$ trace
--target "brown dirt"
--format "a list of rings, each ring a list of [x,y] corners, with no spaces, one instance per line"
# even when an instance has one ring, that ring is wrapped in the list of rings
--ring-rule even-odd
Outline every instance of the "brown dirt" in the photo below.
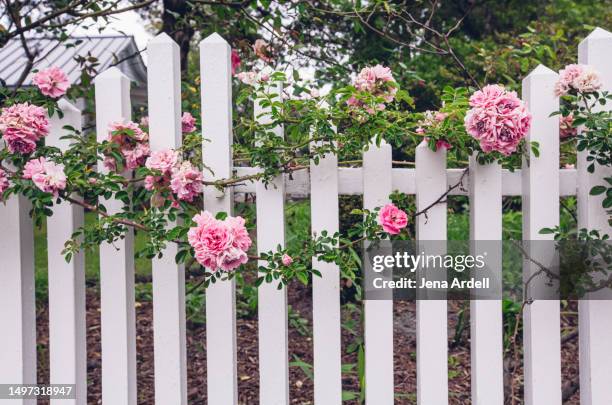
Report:
[[[416,322],[414,302],[396,302],[394,306],[395,380],[396,404],[416,404],[416,343],[415,330]],[[458,313],[465,303],[453,301],[449,303],[448,321],[449,339],[449,402],[456,405],[470,404],[469,305],[466,311],[465,328],[457,345],[452,343],[458,319]],[[258,371],[258,329],[256,317],[241,317],[237,321],[238,351],[238,381],[239,403],[246,405],[258,405],[259,376]],[[138,404],[154,405],[153,363],[152,302],[137,302],[137,340]],[[101,404],[101,358],[99,297],[96,289],[88,287],[87,302],[88,375],[88,404]],[[206,342],[205,325],[189,322],[187,335],[188,355],[188,391],[190,404],[198,405],[206,403]],[[313,403],[313,382],[298,366],[290,367],[290,390],[291,404],[307,405]],[[38,344],[39,364],[38,377],[39,383],[49,383],[48,354],[48,315],[46,307],[41,307],[38,314]],[[297,358],[312,365],[312,339],[309,333],[301,333],[295,326],[289,325],[289,354],[290,362]],[[293,309],[306,323],[310,331],[312,310],[310,290],[295,283],[289,289],[288,300]],[[578,374],[578,340],[574,338],[562,345],[562,368],[564,384],[569,384]],[[355,326],[352,332],[347,328],[342,328],[343,352],[343,364],[357,363],[357,352],[348,353],[354,346],[355,341],[362,341],[362,332],[359,326]],[[577,304],[572,303],[562,308],[562,322],[563,334],[575,331],[577,324]],[[522,363],[512,375],[517,388],[514,403],[506,394],[506,403],[521,404],[522,392]],[[358,375],[354,372],[343,375],[343,391],[359,392]],[[351,311],[343,305],[343,323],[359,325],[359,305],[355,305],[356,310]],[[579,404],[579,395],[576,391],[565,404]],[[512,353],[506,353],[506,363],[513,357]],[[345,404],[359,404],[356,399]],[[46,405],[47,401],[38,401]]]

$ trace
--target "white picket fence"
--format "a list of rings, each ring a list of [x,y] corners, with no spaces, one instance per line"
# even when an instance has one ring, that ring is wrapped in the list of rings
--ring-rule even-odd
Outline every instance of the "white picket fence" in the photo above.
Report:
[[[500,240],[502,233],[502,196],[523,196],[523,237],[528,240],[547,239],[539,230],[559,224],[559,196],[578,195],[579,226],[609,230],[600,197],[589,196],[589,189],[611,172],[588,175],[582,154],[577,169],[559,169],[558,117],[548,116],[559,107],[552,90],[558,74],[540,65],[523,80],[523,96],[534,117],[528,140],[540,142],[541,155],[513,174],[494,164],[482,166],[471,160],[467,191],[458,188],[451,194],[469,194],[472,240]],[[416,169],[392,168],[391,146],[383,144],[363,154],[363,168],[339,168],[336,156],[329,156],[293,178],[275,178],[276,188],[248,182],[224,193],[209,187],[204,192],[204,207],[212,212],[233,210],[233,192],[257,193],[257,249],[262,252],[284,243],[284,196],[311,194],[312,233],[339,230],[338,195],[363,195],[366,209],[382,205],[394,189],[417,197],[417,209],[425,208],[461,177],[461,169],[447,169],[445,151],[432,152],[423,144],[416,148]],[[26,199],[13,197],[0,207],[0,383],[36,383],[36,336],[32,224]],[[77,400],[52,400],[52,404],[86,404],[86,351],[84,260],[80,254],[67,264],[60,254],[63,243],[83,221],[83,209],[61,204],[48,221],[50,383],[77,385]],[[133,405],[137,403],[133,236],[131,232],[122,242],[100,246],[102,355],[102,399],[104,405]],[[187,404],[187,391],[184,270],[173,262],[177,247],[169,246],[163,259],[153,260],[155,403],[162,405]],[[231,154],[232,140],[232,83],[229,44],[215,33],[200,43],[203,132],[211,141],[204,144],[203,157],[215,176],[207,174],[208,179],[253,173],[253,168],[233,167]],[[313,262],[324,276],[313,280],[314,396],[317,405],[341,404],[341,355],[339,269],[333,264]],[[524,343],[525,403],[529,405],[561,404],[560,310],[558,301],[537,301],[525,308]],[[208,403],[214,405],[237,404],[237,355],[234,281],[211,284],[206,293]],[[581,404],[612,405],[612,301],[584,301],[579,304],[580,392]],[[162,33],[148,44],[149,116],[152,149],[181,145],[179,46]],[[264,284],[259,290],[259,335],[260,403],[264,405],[289,404],[287,310],[286,291]],[[503,404],[502,314],[500,301],[472,301],[471,306],[471,345],[472,403],[479,405]],[[441,301],[417,301],[417,402],[421,405],[443,405],[448,403],[447,302]],[[365,301],[366,402],[370,405],[386,405],[394,403],[393,354],[393,314],[391,301]],[[95,82],[98,134],[102,139],[110,122],[130,118],[129,80],[115,67],[99,75]],[[612,90],[612,33],[597,28],[580,44],[578,62],[592,65],[601,73],[606,90]],[[430,210],[427,219],[418,216],[417,237],[423,240],[445,240],[447,236],[447,206],[441,203]],[[64,119],[54,118],[48,143],[65,148],[63,125],[80,128],[80,112],[63,100]],[[0,404],[35,404],[34,400],[0,400]],[[116,203],[107,202],[109,210],[119,209]],[[525,264],[525,277],[534,270]]]

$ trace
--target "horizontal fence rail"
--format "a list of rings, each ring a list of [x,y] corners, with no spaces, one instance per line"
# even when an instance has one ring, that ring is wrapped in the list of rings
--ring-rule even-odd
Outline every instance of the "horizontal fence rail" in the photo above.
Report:
[[[363,167],[353,167],[349,168],[339,167],[337,170],[339,195],[364,195],[363,178]],[[411,195],[416,195],[416,170],[411,168],[391,168],[392,190]],[[287,196],[305,197],[310,194],[310,175],[307,169],[294,172],[291,176],[285,174],[285,190]],[[522,196],[522,173],[520,169],[513,171],[502,169],[502,196]],[[559,174],[559,180],[560,196],[564,197],[577,195],[577,169],[560,169]],[[458,184],[465,169],[446,169],[447,175],[447,185]],[[469,195],[469,177],[465,176],[462,182],[462,187],[454,188],[448,195]],[[237,184],[234,188],[236,193],[255,193],[255,187],[253,183]],[[234,170],[237,176],[256,174],[260,169],[248,167],[235,167]]]
[[[415,167],[393,167],[391,146],[383,142],[363,153],[363,167],[342,167],[336,156],[326,155],[317,165],[275,178],[271,183],[245,182],[221,191],[213,186],[204,187],[204,208],[212,213],[233,211],[236,193],[256,193],[257,251],[261,253],[285,244],[285,202],[287,197],[311,199],[311,234],[339,231],[339,196],[362,195],[364,208],[372,209],[387,203],[393,191],[416,196],[417,211],[428,206],[452,186],[449,195],[469,197],[471,240],[502,240],[502,197],[522,197],[523,233],[524,240],[547,240],[551,236],[539,234],[541,228],[558,226],[560,197],[578,196],[578,226],[612,232],[601,206],[601,196],[590,196],[590,188],[612,175],[611,169],[598,168],[596,177],[586,172],[586,156],[579,153],[577,168],[559,168],[559,121],[550,114],[560,106],[552,91],[558,75],[546,66],[538,66],[522,81],[522,96],[534,118],[528,139],[540,143],[540,156],[531,155],[520,170],[508,171],[495,163],[482,166],[471,158],[467,177],[463,168],[447,168],[446,150],[431,151],[424,142],[415,149]],[[26,198],[11,196],[0,208],[0,383],[35,383],[37,367],[33,226]],[[81,207],[58,205],[48,223],[49,325],[51,383],[77,385],[76,399],[53,403],[84,405],[87,401],[87,366],[84,255],[77,255],[67,264],[61,255],[64,240],[84,221]],[[100,246],[102,405],[133,405],[137,404],[134,236],[130,230],[124,240]],[[173,261],[178,248],[168,245],[164,257],[152,261],[155,404],[184,405],[188,403],[187,353],[184,268]],[[215,33],[200,42],[202,131],[209,141],[202,144],[206,181],[257,174],[258,168],[233,166],[231,47],[222,37]],[[311,260],[323,277],[312,280],[314,398],[317,405],[342,404],[342,346],[339,266]],[[552,301],[536,301],[524,308],[524,396],[526,405],[562,404],[560,303]],[[235,280],[212,283],[206,290],[207,404],[215,405],[238,405]],[[259,393],[261,405],[286,405],[290,404],[287,289],[264,284],[258,290]],[[153,151],[182,145],[179,47],[164,33],[149,42],[149,132]],[[470,302],[471,374],[471,396],[473,405],[503,405],[504,399],[503,317],[501,300]],[[579,306],[580,396],[583,405],[612,405],[612,301],[580,301]],[[446,299],[416,301],[416,395],[418,405],[444,405],[448,403],[448,312]],[[391,405],[396,400],[394,374],[394,317],[392,300],[367,300],[363,303],[365,375],[365,400],[368,405]],[[98,75],[95,82],[97,140],[105,140],[109,123],[131,119],[130,80],[114,67]],[[579,62],[592,65],[602,74],[603,88],[612,91],[612,34],[598,28],[579,45]],[[447,240],[447,207],[444,201],[416,219],[417,240]],[[62,99],[63,118],[54,117],[48,144],[66,149],[63,126],[81,127],[81,112]],[[268,109],[255,105],[255,120],[266,123]],[[527,280],[536,268],[529,261],[523,264],[523,277]],[[0,404],[34,405],[34,400],[7,401],[0,399]],[[104,201],[109,212],[121,209],[121,202]],[[271,129],[276,136],[284,137],[283,127]],[[501,275],[501,250],[495,258]],[[481,247],[471,245],[473,253]]]

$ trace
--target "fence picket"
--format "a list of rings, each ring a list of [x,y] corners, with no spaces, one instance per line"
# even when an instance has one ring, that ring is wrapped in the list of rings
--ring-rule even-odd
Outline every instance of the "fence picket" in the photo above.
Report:
[[[477,405],[503,405],[503,333],[501,300],[470,300],[471,376],[472,404]],[[502,173],[500,165],[496,163],[484,165],[479,164],[474,155],[470,160],[469,184],[470,188],[470,238],[473,242],[472,255],[487,254],[488,275],[492,275],[501,282],[501,246],[493,246],[489,241],[501,241],[502,233]]]
[[[609,338],[612,334],[612,300],[596,300],[597,293],[593,293],[590,297],[579,302],[580,389],[580,403],[586,405],[612,403],[612,384],[609,383],[612,376],[612,347],[609,343]],[[603,196],[590,196],[590,189],[596,185],[607,184],[603,177],[612,177],[612,170],[608,167],[597,166],[594,173],[588,173],[586,159],[588,151],[578,152],[578,228],[599,229],[604,234],[612,235],[612,230],[608,223],[608,215],[601,205]],[[579,44],[578,63],[594,66],[601,76],[602,90],[612,91],[612,33],[599,28],[594,31]]]
[[[0,203],[0,223],[2,227],[0,234],[0,304],[0,324],[5,325],[0,336],[0,381],[7,383],[24,384],[35,384],[37,380],[36,375],[36,331],[33,234],[33,224],[29,216],[30,204],[26,197],[12,195],[8,200]],[[36,399],[0,399],[1,405],[36,405]]]
[[[124,239],[119,240],[112,244],[104,243],[100,245],[101,328],[102,352],[102,400],[105,405],[136,405],[136,360],[134,270],[133,230],[128,228]],[[129,120],[131,116],[130,81],[118,68],[113,67],[98,75],[95,81],[96,123],[98,142],[106,140],[109,124],[115,121]],[[110,213],[121,211],[123,202],[112,199],[101,201]],[[107,172],[106,168],[101,163],[98,167],[99,172]]]
[[[367,405],[388,405],[394,403],[393,329],[393,300],[364,300],[364,308],[365,374],[365,397]],[[380,146],[370,145],[370,149],[363,154],[363,207],[370,210],[388,203],[392,188],[391,178],[392,159],[391,146],[383,141]]]
[[[49,318],[50,378],[50,384],[76,384],[76,400],[51,399],[51,404],[62,404],[85,405],[87,400],[86,320],[85,280],[84,257],[83,251],[72,255],[72,259],[68,264],[61,253],[65,241],[71,238],[72,233],[84,223],[84,209],[78,206],[65,203],[54,207],[52,216],[47,218],[48,260]],[[64,98],[57,103],[65,115],[61,119],[55,114],[51,119],[51,130],[46,140],[46,144],[64,150],[68,149],[70,142],[59,138],[70,132],[63,129],[66,124],[79,131],[81,130],[81,112]]]
[[[340,274],[339,267],[333,263],[326,263],[313,257],[312,267],[321,272],[322,277],[313,277],[313,319],[314,385],[314,404],[342,404],[341,359],[341,336],[340,289],[339,282]],[[312,236],[319,235],[325,230],[331,235],[339,231],[338,160],[336,155],[329,154],[320,160],[318,165],[311,162],[310,167],[311,219]]]
[[[287,293],[286,288],[278,289],[277,282],[261,284],[258,289],[259,354],[260,396],[260,404],[284,405],[289,403],[288,365]],[[283,175],[280,175],[270,181],[267,185],[260,181],[256,183],[257,248],[259,253],[276,250],[278,245],[285,246],[285,227],[284,210],[285,188]],[[270,117],[266,113],[270,111],[270,107],[263,107],[256,99],[254,109],[255,119],[260,123],[265,124],[270,122]],[[273,86],[270,90],[270,95],[274,101],[280,96],[281,91],[280,86]],[[270,130],[275,136],[283,137],[283,127],[277,127]],[[260,264],[265,266],[267,262],[262,260]]]
[[[203,161],[211,170],[214,175],[205,169],[204,174],[206,181],[232,177],[232,105],[230,47],[222,37],[215,33],[200,42],[201,97],[202,101],[203,136],[211,141],[203,143]],[[208,405],[231,405],[237,402],[236,328],[235,309],[235,279],[228,281],[218,281],[207,288],[206,293],[207,347],[207,375]],[[231,214],[233,209],[233,192],[231,188],[220,191],[214,187],[209,186],[204,189],[204,208],[214,214],[221,211]]]
[[[417,402],[421,405],[427,405],[432,404],[443,405],[448,403],[447,315],[447,300],[417,300]],[[447,189],[446,166],[446,150],[442,149],[435,152],[431,151],[424,141],[416,149],[415,161],[416,179],[416,199],[417,211],[421,211],[438,199]],[[430,208],[426,215],[420,215],[417,219],[417,239],[423,241],[445,241],[447,234],[447,222],[446,203],[440,203]],[[426,252],[432,254],[442,254],[445,252]]]
[[[175,257],[178,252],[178,246],[172,243],[167,245],[161,258],[153,258],[152,265],[154,341],[155,395],[156,402],[181,405],[187,403],[186,336],[185,313],[185,279],[184,266],[176,264]],[[180,147],[182,143],[181,112],[181,93],[179,47],[165,32],[157,36],[148,43],[148,101],[150,146],[153,151],[170,148],[175,149]],[[177,223],[169,223],[168,227],[173,227]]]
[[[539,142],[540,155],[536,158],[530,150],[529,161],[524,161],[522,170],[523,192],[523,241],[551,240],[551,235],[543,235],[539,233],[542,228],[559,225],[559,117],[549,115],[558,109],[558,100],[552,91],[559,75],[541,64],[522,81],[523,97],[533,116],[532,125],[526,140]],[[524,307],[524,339],[525,405],[552,404],[561,404],[560,325],[560,309],[558,300],[537,300]],[[523,276],[525,281],[536,269],[535,265],[526,260],[523,269]],[[538,258],[534,248],[533,258],[546,262],[547,258]],[[540,280],[533,279],[534,284]]]

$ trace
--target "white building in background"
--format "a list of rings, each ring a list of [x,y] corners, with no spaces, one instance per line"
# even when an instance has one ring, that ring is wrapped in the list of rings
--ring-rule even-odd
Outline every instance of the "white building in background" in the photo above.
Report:
[[[139,106],[146,105],[147,98],[146,83],[146,68],[133,36],[119,35],[107,35],[103,36],[72,36],[64,41],[48,37],[35,37],[26,39],[30,51],[36,55],[33,69],[40,70],[53,66],[57,66],[67,74],[71,83],[80,83],[82,66],[78,61],[88,57],[87,64],[92,64],[97,72],[102,72],[112,66],[116,66],[127,76],[132,80],[131,97],[133,106]],[[17,84],[28,61],[23,47],[19,38],[13,38],[4,47],[0,48],[0,73],[1,85],[11,88]],[[23,86],[31,86],[33,73],[30,72],[24,82]],[[79,109],[84,110],[84,100],[76,100],[76,104]]]

